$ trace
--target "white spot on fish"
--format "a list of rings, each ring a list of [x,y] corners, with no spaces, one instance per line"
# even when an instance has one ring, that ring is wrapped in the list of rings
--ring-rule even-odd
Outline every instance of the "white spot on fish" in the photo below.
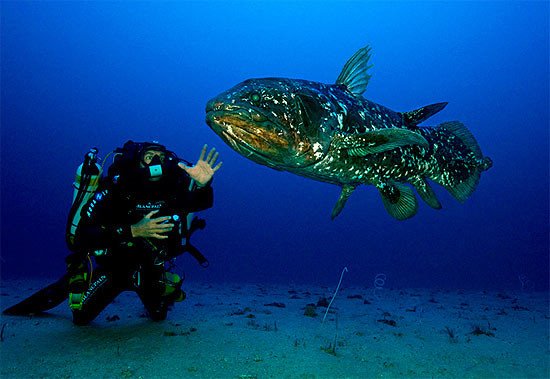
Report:
[[[339,126],[342,127],[343,127],[343,116],[342,114],[338,114],[337,117]]]
[[[321,158],[323,154],[322,149],[322,145],[318,142],[317,142],[313,144],[313,146],[314,156],[317,158]]]

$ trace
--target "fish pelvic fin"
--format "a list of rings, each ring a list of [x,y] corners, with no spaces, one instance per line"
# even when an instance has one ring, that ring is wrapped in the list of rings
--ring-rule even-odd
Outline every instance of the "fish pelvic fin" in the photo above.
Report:
[[[475,190],[480,180],[481,172],[485,171],[492,167],[492,160],[488,157],[484,157],[478,144],[471,132],[459,121],[441,123],[436,129],[443,137],[445,141],[440,142],[443,144],[452,144],[450,155],[458,155],[463,158],[451,160],[454,166],[442,167],[442,171],[447,171],[449,177],[444,179],[444,175],[439,175],[433,180],[444,186],[451,194],[452,196],[460,202],[464,202]],[[456,139],[461,143],[457,148]]]
[[[366,71],[373,66],[368,64],[371,56],[370,52],[371,50],[370,46],[365,46],[357,51],[346,63],[336,81],[336,84],[344,85],[350,92],[357,96],[361,96],[365,91],[371,76]]]
[[[383,152],[404,146],[415,145],[419,145],[427,148],[429,145],[427,141],[421,134],[402,128],[388,128],[351,135],[336,135],[332,142],[332,147],[336,149],[345,149],[350,156],[364,156]]]
[[[333,220],[340,214],[344,207],[348,199],[353,192],[355,190],[356,186],[347,184],[342,187],[342,190],[338,200],[333,209],[331,215],[331,219]]]
[[[385,183],[377,186],[386,210],[391,216],[398,220],[405,220],[414,216],[417,212],[418,205],[416,197],[412,189],[401,183]]]
[[[447,102],[441,102],[439,103],[431,104],[415,110],[407,112],[401,113],[402,117],[403,117],[403,121],[406,126],[415,126],[422,122],[426,120],[446,107]]]

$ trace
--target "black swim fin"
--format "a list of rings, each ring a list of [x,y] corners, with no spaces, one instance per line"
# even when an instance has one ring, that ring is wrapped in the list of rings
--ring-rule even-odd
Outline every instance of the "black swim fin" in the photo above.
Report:
[[[8,308],[1,313],[4,315],[10,315],[21,316],[42,313],[57,306],[67,299],[69,295],[69,275],[65,274],[57,281],[38,291],[24,300]]]

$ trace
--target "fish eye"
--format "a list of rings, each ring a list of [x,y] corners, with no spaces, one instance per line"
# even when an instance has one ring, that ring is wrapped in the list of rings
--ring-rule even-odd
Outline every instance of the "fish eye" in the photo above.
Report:
[[[261,98],[259,94],[255,92],[251,94],[250,98],[253,102],[257,103],[259,102]]]

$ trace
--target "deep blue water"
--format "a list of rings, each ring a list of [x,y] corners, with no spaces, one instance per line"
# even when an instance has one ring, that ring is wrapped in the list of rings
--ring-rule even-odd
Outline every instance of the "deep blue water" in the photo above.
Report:
[[[345,282],[370,287],[377,272],[387,274],[386,287],[440,287],[486,289],[520,289],[519,275],[525,276],[536,290],[549,290],[549,47],[548,2],[251,2],[1,2],[1,272],[3,277],[58,276],[63,270],[65,221],[70,204],[75,170],[88,148],[97,146],[103,156],[127,140],[159,140],[188,160],[195,161],[204,142],[219,149],[224,165],[215,177],[215,206],[202,214],[209,226],[194,236],[195,243],[210,260],[210,269],[203,270],[189,257],[181,258],[179,267],[192,279],[208,281],[264,281],[335,285],[344,266],[349,267]],[[492,157],[495,166],[483,174],[478,189],[465,204],[459,204],[443,188],[433,185],[444,209],[436,212],[421,201],[418,216],[403,222],[394,221],[385,211],[374,187],[358,188],[336,221],[329,218],[340,188],[260,166],[235,153],[204,124],[206,100],[247,78],[273,76],[296,78],[332,83],[349,57],[366,43],[373,47],[372,77],[364,97],[400,112],[447,100],[448,107],[428,121],[427,126],[454,119],[464,122],[476,137],[485,155]]]

